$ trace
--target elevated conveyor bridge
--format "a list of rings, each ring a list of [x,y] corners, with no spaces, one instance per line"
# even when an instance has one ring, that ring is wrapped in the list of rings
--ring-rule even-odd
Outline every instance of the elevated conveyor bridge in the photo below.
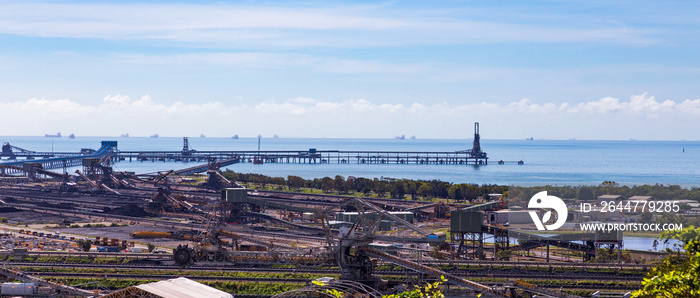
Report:
[[[53,153],[52,158],[47,155],[42,155],[46,158],[36,159],[31,158],[7,160],[0,160],[0,175],[20,174],[26,172],[24,169],[25,164],[36,164],[41,165],[40,168],[45,170],[70,167],[83,165],[83,159],[87,158],[92,159],[101,159],[107,156],[113,156],[117,151],[117,141],[102,141],[101,146],[98,150],[93,152],[84,154],[76,153]]]

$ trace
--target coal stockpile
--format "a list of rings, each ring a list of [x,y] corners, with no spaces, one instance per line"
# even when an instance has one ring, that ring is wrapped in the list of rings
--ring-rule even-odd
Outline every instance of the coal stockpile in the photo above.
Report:
[[[144,210],[144,209],[137,205],[133,204],[129,204],[122,207],[111,210],[106,212],[106,213],[110,214],[127,216],[136,217],[153,217],[154,215]]]
[[[19,210],[13,207],[0,207],[0,213],[6,213],[19,212],[22,210]]]

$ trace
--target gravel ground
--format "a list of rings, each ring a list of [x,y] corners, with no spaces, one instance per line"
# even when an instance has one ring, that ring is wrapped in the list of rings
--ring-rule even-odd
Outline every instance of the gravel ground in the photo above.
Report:
[[[148,225],[131,225],[127,226],[112,227],[90,228],[60,228],[55,230],[59,231],[62,233],[67,233],[88,236],[93,239],[98,236],[103,237],[113,238],[121,240],[134,241],[144,243],[151,243],[157,246],[176,247],[180,244],[191,244],[191,242],[164,238],[148,238],[146,239],[142,238],[136,239],[131,237],[131,232],[142,231],[149,231],[168,232],[174,230],[161,227],[155,227]]]
[[[79,221],[84,220],[77,217],[65,216],[61,216],[42,213],[27,211],[23,211],[12,208],[2,208],[0,211],[0,217],[4,217],[8,219],[8,223],[13,224],[54,224],[62,222],[65,220],[72,221]]]

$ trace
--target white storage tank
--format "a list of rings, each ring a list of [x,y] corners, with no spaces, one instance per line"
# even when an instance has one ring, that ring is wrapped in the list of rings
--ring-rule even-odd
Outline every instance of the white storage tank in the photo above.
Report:
[[[144,248],[140,247],[131,247],[133,248],[129,248],[129,251],[133,253],[142,253],[144,252]]]
[[[11,283],[7,282],[0,285],[0,292],[3,296],[26,295],[32,295],[36,294],[36,285],[33,283]]]

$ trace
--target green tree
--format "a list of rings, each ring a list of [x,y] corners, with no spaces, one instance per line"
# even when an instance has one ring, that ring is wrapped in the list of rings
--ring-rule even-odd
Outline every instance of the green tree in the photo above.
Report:
[[[340,194],[344,192],[345,180],[345,178],[344,177],[340,175],[336,175],[334,181],[334,187],[337,191],[339,195]]]
[[[406,188],[406,192],[411,195],[411,199],[414,200],[416,200],[416,196],[418,188],[417,183],[414,181],[410,180],[406,180],[405,182]]]
[[[92,245],[92,243],[90,240],[84,239],[78,239],[76,242],[79,248],[80,247],[84,251],[89,252]]]
[[[325,177],[321,179],[321,188],[324,192],[328,193],[333,187],[334,180],[329,177]]]
[[[456,185],[451,185],[448,190],[448,197],[453,200],[461,200],[464,198],[462,194],[462,189],[460,185],[454,184]]]
[[[375,178],[376,179],[374,182],[373,186],[372,191],[376,193],[378,197],[383,197],[387,191],[388,189],[387,182],[382,180],[379,180]]]
[[[391,187],[390,191],[392,198],[401,199],[405,196],[406,192],[406,188],[403,182],[404,181],[396,181],[392,183],[391,182]]]
[[[417,194],[420,196],[428,198],[432,198],[433,195],[433,191],[432,186],[428,183],[421,183],[417,190]]]
[[[469,201],[473,201],[477,199],[480,193],[480,190],[478,186],[471,184],[462,184],[461,187],[462,195],[464,199]]]
[[[297,190],[304,186],[304,179],[298,176],[289,175],[287,178],[287,184],[289,188],[293,188]]]
[[[510,250],[501,250],[496,253],[496,259],[498,260],[505,261],[509,261],[512,255],[512,251]]]
[[[279,189],[283,189],[283,187],[287,184],[285,179],[281,177],[276,177],[272,179],[272,183],[278,186]]]
[[[588,187],[581,187],[578,192],[578,199],[582,201],[593,201],[594,199],[594,195],[592,189]]]
[[[700,297],[700,241],[692,240],[685,246],[686,256],[669,255],[656,267],[650,271],[642,282],[643,288],[632,293],[632,297],[641,297],[645,298],[660,297]]]
[[[680,241],[682,247],[686,245],[692,241],[700,241],[700,227],[695,227],[691,225],[681,230],[669,230],[665,231],[657,237],[667,243],[670,239],[676,239]]]

